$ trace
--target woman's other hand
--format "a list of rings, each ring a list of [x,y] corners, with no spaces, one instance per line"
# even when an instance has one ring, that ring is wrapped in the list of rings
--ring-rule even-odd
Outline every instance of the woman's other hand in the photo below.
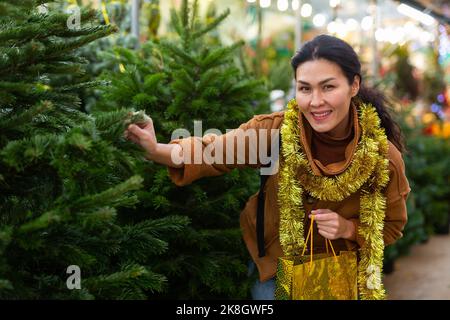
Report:
[[[328,209],[318,209],[316,210],[312,210],[312,215],[309,215],[310,219],[313,214],[318,227],[319,233],[324,237],[328,239],[333,240],[341,238],[355,241],[356,237],[356,233],[355,226],[353,222],[344,218],[337,213],[332,211]]]

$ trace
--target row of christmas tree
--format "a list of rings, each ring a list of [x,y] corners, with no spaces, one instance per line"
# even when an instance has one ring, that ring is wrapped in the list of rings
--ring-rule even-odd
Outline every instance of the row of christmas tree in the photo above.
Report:
[[[81,8],[79,17],[61,10],[61,3],[39,0],[0,2],[0,299],[87,299],[248,298],[247,254],[241,240],[238,214],[247,198],[257,188],[257,172],[243,170],[221,177],[207,179],[188,187],[178,188],[169,181],[166,168],[146,161],[140,149],[124,139],[123,133],[128,123],[142,121],[143,111],[153,117],[159,141],[168,142],[174,128],[193,129],[193,119],[202,119],[206,126],[223,130],[235,127],[267,107],[267,94],[263,83],[254,79],[234,62],[243,43],[224,47],[212,32],[228,16],[228,11],[206,22],[198,15],[197,2],[183,1],[181,11],[172,11],[172,27],[177,33],[177,38],[148,41],[138,50],[127,49],[123,37],[116,34],[117,28],[104,23],[102,16],[94,10]],[[80,25],[69,28],[68,20],[79,18]]]

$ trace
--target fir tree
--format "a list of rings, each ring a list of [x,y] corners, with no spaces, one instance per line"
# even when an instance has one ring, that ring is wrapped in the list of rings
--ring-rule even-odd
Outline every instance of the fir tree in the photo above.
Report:
[[[131,49],[137,47],[138,40],[131,32],[131,4],[127,1],[104,2],[101,3],[102,8],[100,18],[106,24],[113,24],[118,27],[118,31],[110,36],[102,38],[79,49],[78,54],[87,59],[86,72],[83,79],[88,80],[99,76],[103,70],[109,70],[115,67],[115,61],[108,55],[115,54],[107,50],[114,46],[122,47]],[[79,95],[81,99],[81,109],[89,113],[92,108],[100,97],[101,93],[96,87],[92,88],[84,88],[79,90]],[[120,69],[123,70],[123,66],[118,65]],[[86,4],[91,7],[93,3]]]
[[[227,16],[227,12],[204,23],[198,17],[198,6],[195,0],[192,5],[183,0],[181,11],[171,11],[171,25],[177,36],[173,39],[161,38],[157,41],[144,44],[139,52],[116,47],[115,52],[119,57],[116,61],[116,69],[106,73],[105,78],[112,83],[104,92],[103,98],[97,106],[97,110],[115,110],[127,105],[144,111],[152,117],[158,141],[167,143],[170,139],[172,131],[178,128],[186,128],[193,134],[194,119],[202,120],[203,130],[216,127],[224,134],[226,129],[236,128],[242,123],[250,119],[254,113],[267,110],[267,93],[262,82],[251,78],[235,65],[242,42],[228,47],[209,39],[209,32],[214,31]],[[186,215],[191,222],[189,228],[180,233],[171,234],[169,238],[170,249],[161,258],[151,262],[155,269],[168,277],[168,290],[163,293],[153,294],[151,298],[249,298],[249,284],[255,279],[248,277],[247,263],[250,259],[242,240],[239,225],[239,214],[249,196],[256,191],[259,181],[257,172],[250,170],[235,170],[225,176],[202,179],[189,186],[179,188],[170,182],[166,167],[147,162],[142,163],[138,172],[145,177],[147,186],[139,194],[142,206],[128,214],[138,217],[156,216],[161,217],[173,213]],[[122,73],[118,68],[120,63],[126,68]]]
[[[127,123],[142,121],[144,116],[124,109],[106,113],[98,113],[96,118],[79,111],[80,100],[76,93],[78,89],[95,85],[99,82],[80,82],[85,60],[78,55],[76,50],[88,43],[108,35],[115,31],[114,27],[97,24],[96,11],[82,10],[80,14],[81,28],[70,29],[67,22],[73,15],[54,10],[59,6],[50,4],[43,7],[45,1],[24,0],[19,2],[12,0],[0,2],[0,299],[106,299],[145,298],[149,292],[161,291],[167,283],[164,276],[152,270],[146,262],[167,250],[168,244],[163,239],[167,233],[179,232],[188,221],[185,217],[169,216],[135,222],[123,215],[121,210],[135,206],[138,200],[135,192],[142,187],[142,177],[133,174],[136,157],[142,153],[125,141],[122,136]],[[68,272],[73,264],[81,269],[80,288]]]

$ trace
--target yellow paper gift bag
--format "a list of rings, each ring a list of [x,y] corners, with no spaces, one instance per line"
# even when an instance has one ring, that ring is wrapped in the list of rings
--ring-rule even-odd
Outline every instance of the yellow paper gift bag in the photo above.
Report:
[[[279,257],[277,273],[275,297],[279,300],[354,300],[358,298],[357,285],[357,259],[356,252],[352,251],[341,251],[337,256],[332,245],[331,240],[326,239],[326,253],[313,255],[313,216],[303,251],[300,256],[284,257]],[[311,250],[311,255],[304,255],[309,238],[312,240],[310,246]],[[328,254],[328,242],[330,246],[333,254]]]

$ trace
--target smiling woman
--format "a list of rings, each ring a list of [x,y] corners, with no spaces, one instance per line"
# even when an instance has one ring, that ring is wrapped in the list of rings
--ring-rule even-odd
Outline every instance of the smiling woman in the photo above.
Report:
[[[250,198],[241,214],[241,225],[243,237],[253,261],[250,265],[250,270],[257,268],[259,279],[252,290],[254,299],[275,299],[275,294],[287,288],[281,279],[286,276],[279,267],[279,258],[299,255],[305,247],[306,231],[304,225],[315,225],[310,234],[315,243],[310,249],[314,254],[327,252],[330,243],[336,253],[352,251],[358,255],[357,291],[359,299],[384,299],[384,292],[381,279],[384,246],[391,244],[401,237],[407,220],[406,199],[410,191],[402,158],[403,144],[400,130],[389,114],[382,94],[363,86],[359,59],[351,46],[336,37],[321,35],[306,43],[291,60],[296,80],[296,99],[289,102],[286,110],[270,114],[258,115],[223,135],[176,139],[167,144],[157,143],[151,120],[141,126],[131,126],[126,135],[147,150],[147,158],[168,166],[170,179],[181,187],[203,177],[221,175],[235,168],[263,168],[262,159],[267,156],[257,149],[257,164],[248,162],[249,155],[259,145],[259,140],[266,139],[271,151],[274,140],[261,133],[273,129],[281,131],[281,153],[279,157],[279,171],[267,178],[261,194],[257,193]],[[172,165],[171,155],[194,154],[195,144],[227,159],[225,163],[184,163]],[[241,131],[256,130],[256,143],[250,143],[250,139],[243,140],[245,156],[238,159],[234,144]],[[323,292],[333,292],[341,290],[332,286],[332,276],[329,282],[325,281]],[[292,298],[286,290],[281,295]]]

